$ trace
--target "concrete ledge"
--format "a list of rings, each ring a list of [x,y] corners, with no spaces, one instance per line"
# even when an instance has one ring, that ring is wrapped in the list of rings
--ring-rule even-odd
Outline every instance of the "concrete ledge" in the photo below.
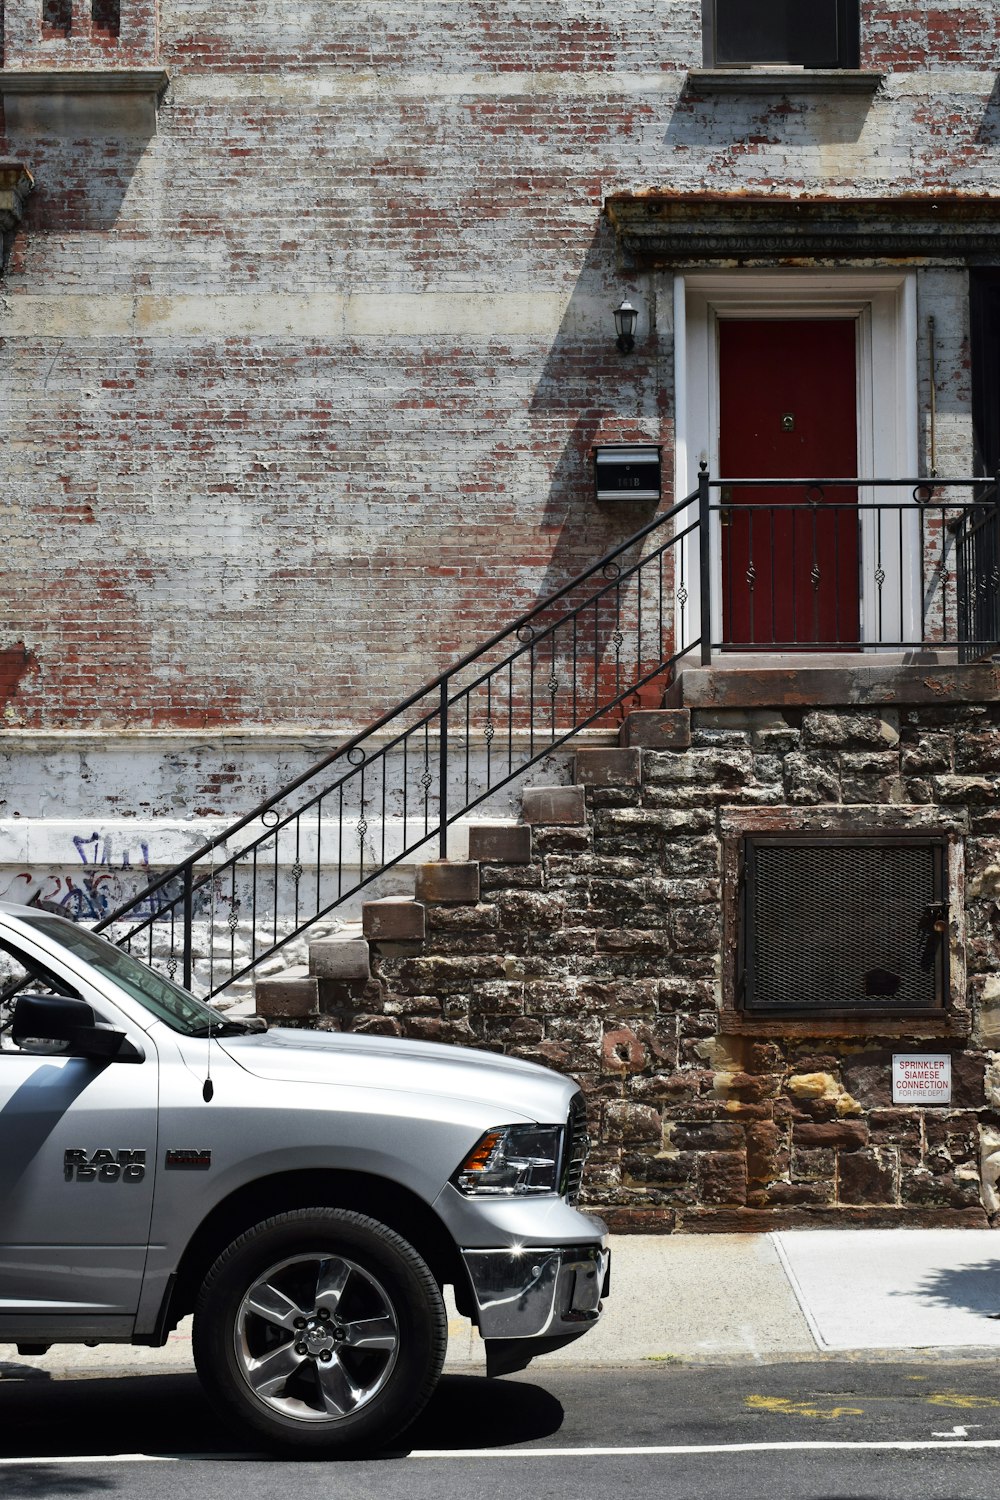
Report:
[[[418,900],[429,904],[452,903],[467,905],[478,903],[480,891],[479,862],[436,861],[416,866],[415,893]]]
[[[531,828],[527,824],[484,824],[472,825],[469,830],[469,858],[480,862],[513,865],[531,863]]]
[[[684,669],[667,693],[667,703],[674,708],[732,708],[841,706],[984,702],[1000,698],[1000,670],[990,662],[970,664],[879,665],[873,656],[870,665],[789,665],[734,668],[726,665]]]
[[[422,942],[426,932],[426,908],[419,902],[403,897],[390,897],[364,903],[362,907],[362,929],[365,938],[380,942]]]
[[[879,71],[843,68],[820,69],[746,65],[735,67],[689,70],[687,77],[687,88],[694,93],[800,95],[829,93],[839,95],[849,94],[873,95],[881,85],[886,75]]]
[[[581,786],[527,787],[522,794],[522,816],[526,824],[579,825],[586,823],[585,789]]]

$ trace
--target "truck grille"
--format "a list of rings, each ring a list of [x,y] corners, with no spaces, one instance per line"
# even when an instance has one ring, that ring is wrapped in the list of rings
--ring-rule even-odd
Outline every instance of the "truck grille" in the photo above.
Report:
[[[571,1101],[567,1123],[562,1192],[570,1203],[574,1203],[579,1199],[584,1168],[590,1145],[588,1132],[586,1107],[582,1093],[578,1092]]]

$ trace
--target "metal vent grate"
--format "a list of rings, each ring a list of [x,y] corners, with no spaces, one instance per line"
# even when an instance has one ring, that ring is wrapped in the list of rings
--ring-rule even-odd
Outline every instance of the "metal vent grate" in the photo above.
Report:
[[[752,836],[745,841],[742,953],[743,1003],[747,1010],[777,1012],[910,1012],[939,1008],[944,1005],[947,968],[947,911],[944,893],[945,846],[943,840],[831,839],[823,842]]]

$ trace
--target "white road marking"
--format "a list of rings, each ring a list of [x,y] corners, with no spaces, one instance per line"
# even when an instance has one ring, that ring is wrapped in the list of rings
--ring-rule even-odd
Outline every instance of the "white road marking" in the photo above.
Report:
[[[949,1432],[934,1432],[932,1436],[938,1438],[966,1438],[968,1435],[968,1428],[964,1425],[957,1425]],[[982,1424],[968,1424],[974,1427],[978,1427]]]
[[[666,1456],[787,1451],[809,1451],[868,1450],[899,1451],[993,1449],[1000,1448],[1000,1439],[953,1439],[944,1441],[922,1440],[748,1442],[744,1443],[687,1445],[516,1449],[414,1450],[407,1456],[422,1459],[478,1458],[513,1458]]]
[[[0,1467],[9,1467],[43,1465],[61,1465],[66,1466],[99,1463],[116,1463],[179,1462],[185,1455],[108,1454],[106,1455],[58,1455],[34,1457],[16,1457],[0,1458]]]
[[[472,1459],[520,1459],[675,1456],[762,1452],[984,1450],[1000,1449],[1000,1439],[963,1439],[959,1437],[947,1437],[943,1440],[773,1441],[720,1444],[658,1445],[608,1447],[412,1450],[406,1456],[412,1459],[435,1460]],[[58,1465],[64,1466],[106,1464],[200,1462],[204,1454],[121,1454],[61,1455],[0,1458],[0,1468]],[[212,1454],[214,1460],[244,1461],[257,1458],[264,1460],[267,1455],[251,1452]]]

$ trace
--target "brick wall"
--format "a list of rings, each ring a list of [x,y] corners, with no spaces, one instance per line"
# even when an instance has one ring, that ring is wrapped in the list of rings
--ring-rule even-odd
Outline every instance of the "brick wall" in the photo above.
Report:
[[[239,6],[160,0],[157,38],[151,6],[123,0],[120,38],[87,41],[89,7],[75,0],[70,37],[34,36],[35,6],[7,0],[6,67],[163,65],[172,77],[154,135],[0,134],[0,154],[26,162],[37,181],[0,298],[8,435],[0,463],[11,506],[4,569],[6,616],[0,647],[26,666],[1,684],[7,722],[33,728],[360,724],[630,532],[647,513],[594,506],[588,455],[594,441],[623,437],[662,442],[668,476],[673,454],[671,276],[627,273],[600,214],[604,195],[652,184],[695,190],[822,192],[996,191],[998,122],[993,75],[998,21],[993,3],[865,6],[862,64],[889,73],[882,92],[871,98],[696,98],[683,90],[687,68],[701,64],[700,0],[623,0],[586,18],[575,5],[397,3],[290,6],[269,0]],[[958,271],[922,272],[921,313],[939,317],[939,428],[961,469],[969,465],[967,350],[953,316]],[[642,310],[637,351],[625,360],[614,349],[609,312],[627,292]],[[927,349],[920,354],[926,416]]]
[[[157,24],[158,0],[5,0],[2,19],[2,59],[4,68],[34,68],[75,69],[149,66],[157,61]]]

